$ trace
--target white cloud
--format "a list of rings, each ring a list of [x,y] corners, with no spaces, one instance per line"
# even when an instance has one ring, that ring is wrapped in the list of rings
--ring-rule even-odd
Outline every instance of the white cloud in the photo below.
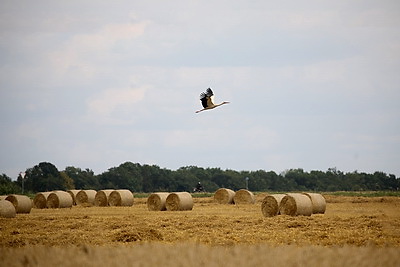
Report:
[[[101,62],[108,58],[113,52],[113,47],[120,42],[125,42],[134,40],[143,34],[147,23],[145,22],[141,22],[133,24],[129,23],[123,24],[109,24],[102,27],[101,29],[94,33],[80,34],[73,36],[70,40],[66,42],[62,48],[55,52],[50,54],[53,66],[61,75],[72,70],[78,69],[80,73],[87,77],[94,75],[98,67],[97,62]]]
[[[135,89],[129,88],[125,89],[110,89],[106,90],[95,96],[87,101],[88,114],[91,119],[92,120],[110,123],[122,123],[132,121],[132,117],[128,118],[124,116],[126,112],[134,110],[136,104],[144,99],[146,90],[145,88],[137,88]]]

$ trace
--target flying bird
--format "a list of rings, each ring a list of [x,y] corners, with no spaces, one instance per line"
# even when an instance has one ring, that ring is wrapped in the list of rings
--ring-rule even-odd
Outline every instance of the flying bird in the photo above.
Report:
[[[214,95],[212,90],[210,89],[212,88],[208,88],[204,93],[203,91],[200,95],[200,98],[202,105],[204,108],[200,110],[196,111],[196,113],[207,110],[212,109],[219,106],[230,103],[225,101],[219,104],[214,104],[213,101],[213,97]]]

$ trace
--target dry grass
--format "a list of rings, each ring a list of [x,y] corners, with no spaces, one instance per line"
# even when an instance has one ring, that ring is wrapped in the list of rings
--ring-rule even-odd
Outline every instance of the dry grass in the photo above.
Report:
[[[146,199],[136,199],[133,207],[94,207],[86,208],[75,206],[70,209],[32,209],[31,214],[17,214],[16,218],[0,218],[0,266],[11,261],[20,262],[24,260],[42,263],[45,259],[49,262],[40,265],[52,265],[62,260],[72,263],[94,260],[92,266],[115,259],[122,264],[131,262],[138,256],[150,266],[162,261],[167,262],[162,266],[183,266],[182,262],[191,262],[190,266],[219,266],[228,264],[234,260],[247,266],[261,265],[267,261],[273,265],[294,265],[294,261],[309,266],[343,266],[351,263],[355,266],[396,266],[392,262],[398,263],[400,253],[400,197],[361,198],[355,197],[325,196],[327,203],[325,214],[295,217],[283,215],[272,217],[264,217],[261,211],[261,202],[257,201],[255,205],[219,205],[211,198],[194,199],[194,210],[183,212],[152,212],[147,209]],[[39,255],[57,255],[46,259]],[[13,266],[23,266],[22,262]]]
[[[147,199],[147,204],[148,210],[153,211],[165,211],[166,209],[166,199],[169,195],[169,193],[165,192],[157,192],[159,193],[154,193],[150,195]]]
[[[0,262],[5,266],[69,266],[73,267],[80,266],[175,266],[205,266],[209,267],[222,266],[290,266],[325,267],[362,266],[385,267],[398,266],[400,258],[398,248],[359,247],[348,246],[332,249],[324,247],[312,246],[305,247],[291,246],[272,247],[264,245],[241,245],[228,247],[218,246],[211,247],[203,244],[183,243],[174,245],[154,243],[149,243],[140,245],[93,247],[85,245],[65,248],[59,247],[29,247],[18,250],[12,249],[0,249]]]
[[[261,206],[261,210],[264,216],[266,217],[270,217],[275,216],[279,214],[279,208],[281,200],[287,195],[284,194],[274,194],[270,195],[267,195],[262,201]]]
[[[95,190],[80,190],[76,195],[76,196],[75,200],[77,205],[93,205],[95,201],[95,197],[97,193]]]
[[[294,216],[300,215],[309,216],[312,214],[313,208],[311,200],[308,196],[300,193],[290,193],[283,197],[281,201],[279,210],[280,214],[282,214]]]
[[[53,192],[41,192],[36,194],[33,200],[34,207],[36,208],[43,209],[47,207],[47,200],[48,196]]]
[[[214,197],[215,202],[219,203],[220,204],[233,204],[233,199],[235,195],[235,193],[233,190],[224,188],[220,188],[215,192]]]
[[[133,205],[134,201],[134,197],[131,191],[129,190],[123,189],[119,189],[121,190],[115,190],[111,192],[108,198],[108,202],[110,206],[126,206],[128,207]]]
[[[176,192],[174,193],[170,193],[166,199],[166,203],[165,203],[167,211],[185,211],[192,210],[194,204],[193,199],[190,193],[186,192]]]
[[[326,201],[322,194],[315,193],[302,193],[309,197],[312,203],[312,213],[315,214],[319,214],[317,213],[323,214],[325,213],[326,207]]]
[[[252,192],[248,190],[244,189],[241,189],[236,192],[233,198],[234,203],[237,204],[254,204],[256,200],[256,198]]]
[[[98,206],[107,206],[109,205],[108,201],[109,195],[115,190],[111,189],[107,189],[105,190],[101,190],[96,193],[95,198],[95,205]]]
[[[30,213],[30,212],[32,208],[32,201],[28,196],[22,195],[16,195],[12,194],[14,195],[10,195],[5,199],[11,202],[14,206],[17,213]]]
[[[69,193],[64,191],[55,191],[51,193],[50,193],[47,198],[47,207],[50,208],[71,208],[73,204],[73,199]]]
[[[16,217],[16,211],[14,205],[9,201],[4,199],[0,199],[0,217],[8,218],[12,218]]]

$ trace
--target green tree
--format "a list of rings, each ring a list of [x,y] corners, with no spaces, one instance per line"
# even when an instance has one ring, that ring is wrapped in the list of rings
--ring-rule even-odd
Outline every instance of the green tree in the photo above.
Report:
[[[18,186],[17,183],[13,182],[10,177],[9,178],[6,174],[2,174],[1,176],[0,174],[0,195],[15,194],[20,193],[21,191],[21,187]]]
[[[72,166],[68,166],[64,171],[73,181],[73,185],[74,189],[91,189],[96,190],[100,189],[100,184],[97,176],[95,176],[93,171],[87,168],[88,169],[83,170]]]
[[[28,169],[26,172],[24,184],[26,191],[36,192],[58,190],[66,190],[65,183],[63,178],[58,170],[53,164],[46,162],[42,162],[32,168]],[[17,183],[23,184],[20,176]]]

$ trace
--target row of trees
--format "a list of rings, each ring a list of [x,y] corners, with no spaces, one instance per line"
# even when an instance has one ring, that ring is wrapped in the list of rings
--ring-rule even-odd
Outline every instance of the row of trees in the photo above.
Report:
[[[142,165],[138,163],[126,162],[117,167],[113,167],[101,174],[97,175],[90,169],[82,169],[71,166],[60,172],[52,163],[42,162],[37,165],[26,170],[24,178],[20,175],[15,182],[4,174],[0,176],[0,195],[14,193],[19,193],[23,191],[32,193],[55,190],[82,189],[128,189],[134,192],[179,191],[191,191],[200,181],[207,192],[214,192],[219,188],[224,187],[236,190],[243,188],[247,188],[252,191],[320,191],[353,191],[398,190],[400,186],[400,180],[395,175],[378,172],[372,174],[355,172],[345,173],[333,168],[323,171],[314,171],[306,172],[302,169],[291,169],[279,174],[272,171],[259,170],[255,171],[245,171],[223,170],[219,168],[204,168],[193,166],[182,167],[176,170],[170,170],[154,165]]]

